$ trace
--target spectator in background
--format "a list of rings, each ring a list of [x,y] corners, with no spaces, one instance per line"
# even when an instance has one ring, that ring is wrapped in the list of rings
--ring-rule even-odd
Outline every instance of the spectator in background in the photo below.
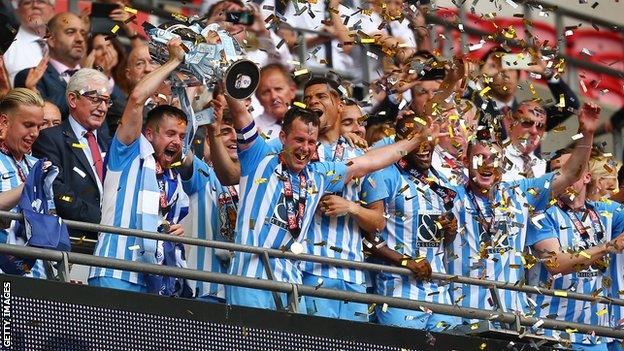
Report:
[[[344,107],[340,117],[341,129],[341,134],[353,133],[363,139],[365,138],[366,129],[364,127],[361,122],[364,115],[361,109],[358,105],[357,102],[351,99],[344,99]]]
[[[150,56],[148,45],[142,45],[134,48],[129,53],[123,73],[126,81],[125,88],[126,93],[129,94],[139,81],[146,75],[158,67],[158,65]]]
[[[45,101],[44,110],[44,124],[42,125],[42,129],[49,128],[61,124],[61,120],[62,120],[60,111],[56,105],[49,101]]]
[[[216,23],[230,33],[246,51],[246,58],[254,62],[262,67],[270,63],[281,63],[286,65],[291,58],[287,45],[283,45],[278,48],[277,47],[281,40],[273,31],[267,29],[265,19],[263,13],[258,5],[250,2],[246,5],[242,1],[236,0],[224,0],[215,3],[208,9],[207,16],[207,24]],[[253,16],[253,23],[249,25],[238,23],[234,23],[227,20],[227,14],[231,12],[245,12]]]
[[[48,52],[46,41],[44,38],[46,34],[46,26],[54,14],[54,10],[55,0],[19,0],[17,3],[17,13],[21,22],[19,29],[14,41],[4,55],[4,60],[9,75],[10,83],[14,85],[15,76],[24,69],[37,66]]]
[[[264,113],[258,116],[254,119],[259,130],[270,138],[277,138],[281,129],[281,122],[285,114],[295,97],[297,87],[286,67],[280,64],[269,64],[262,68],[258,87],[255,94],[260,103],[264,109]]]
[[[547,112],[537,101],[531,100],[519,103],[514,111],[506,116],[506,123],[509,140],[503,151],[505,164],[503,166],[504,171],[502,181],[510,181],[528,178],[540,177],[546,173],[546,161],[535,155],[535,151],[539,148],[542,139],[546,130]]]
[[[59,167],[59,173],[54,182],[55,205],[58,215],[63,218],[94,223],[100,223],[103,176],[103,155],[107,150],[110,138],[105,120],[106,114],[112,100],[108,91],[108,78],[102,73],[93,69],[84,68],[75,73],[69,81],[66,93],[69,115],[60,125],[44,130],[33,147],[33,154],[40,158],[46,157],[55,165]],[[97,240],[97,233],[74,229],[70,229],[70,235],[79,238],[85,237],[92,240]],[[92,247],[79,246],[77,248],[89,252]]]
[[[36,163],[37,159],[29,155],[31,149],[39,134],[40,127],[43,123],[43,108],[44,102],[38,93],[22,88],[18,88],[10,91],[0,102],[0,124],[4,130],[10,130],[0,143],[0,172],[2,176],[0,182],[0,192],[4,192],[18,187],[25,182],[32,166]],[[45,278],[45,273],[41,259],[37,260],[28,275],[37,278]],[[14,230],[15,220],[8,230],[0,229],[0,243],[7,243],[9,232]]]
[[[80,63],[86,53],[85,42],[87,34],[82,22],[78,16],[68,12],[55,15],[49,22],[49,37],[47,41],[50,49],[49,65],[44,58],[36,68],[23,70],[18,73],[15,79],[15,86],[28,88],[39,92],[45,100],[49,100],[59,107],[63,118],[67,118],[69,110],[65,93],[69,79],[77,70],[81,68]]]
[[[465,96],[473,101],[485,114],[489,114],[495,117],[500,115],[509,110],[516,110],[519,104],[515,96],[523,70],[503,68],[501,58],[506,52],[500,47],[495,47],[482,56],[480,72],[484,78],[480,81],[471,83]],[[556,103],[544,108],[546,112],[545,130],[549,131],[564,121],[579,109],[580,104],[576,95],[554,70],[547,67],[547,63],[540,57],[534,57],[534,63],[526,70],[535,76],[547,81],[548,87]],[[486,87],[490,87],[489,93],[481,94]],[[562,99],[564,106],[560,105]],[[490,80],[489,84],[484,82]]]
[[[126,103],[126,96],[122,88],[125,84],[125,78],[123,71],[126,66],[126,57],[125,50],[120,42],[115,38],[107,38],[109,34],[93,34],[87,42],[88,54],[85,59],[83,66],[92,68],[101,69],[104,74],[108,77],[109,82],[108,87],[113,105],[109,108],[106,120],[112,134],[115,131]]]

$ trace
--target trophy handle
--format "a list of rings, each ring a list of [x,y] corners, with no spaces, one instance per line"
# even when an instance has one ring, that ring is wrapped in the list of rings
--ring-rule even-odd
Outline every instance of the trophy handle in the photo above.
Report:
[[[245,99],[253,95],[258,86],[260,77],[260,71],[257,65],[253,62],[247,59],[243,59],[235,62],[229,66],[225,73],[225,93],[234,99],[241,100]]]

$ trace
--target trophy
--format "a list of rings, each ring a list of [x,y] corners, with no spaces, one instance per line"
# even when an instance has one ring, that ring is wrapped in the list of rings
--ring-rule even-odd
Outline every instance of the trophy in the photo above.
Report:
[[[199,21],[189,23],[166,23],[156,27],[146,22],[143,25],[150,38],[149,45],[151,55],[157,62],[164,63],[168,58],[167,42],[175,38],[181,39],[186,51],[185,60],[177,70],[190,78],[191,82],[184,82],[185,85],[206,85],[210,90],[214,90],[214,86],[221,81],[225,81],[225,93],[236,99],[245,99],[253,94],[258,85],[260,73],[256,64],[244,58],[245,53],[239,44],[230,34],[215,23],[202,27]]]

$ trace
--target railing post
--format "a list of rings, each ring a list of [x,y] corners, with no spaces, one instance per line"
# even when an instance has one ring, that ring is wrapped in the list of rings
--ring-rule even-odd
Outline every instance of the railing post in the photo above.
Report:
[[[58,275],[59,280],[63,282],[69,282],[70,280],[69,268],[68,255],[66,251],[62,252],[62,260],[59,262],[57,267]]]
[[[294,313],[298,313],[299,311],[299,298],[298,289],[296,284],[291,284],[292,288],[292,291],[287,294],[288,298],[288,300],[289,310]]]
[[[269,256],[267,251],[263,251],[263,252],[260,256],[265,268],[265,271],[269,279],[270,280],[274,281],[276,280],[273,272],[270,266]],[[278,292],[274,291],[272,293],[275,302],[276,308],[277,311],[284,310],[284,308],[281,299]]]

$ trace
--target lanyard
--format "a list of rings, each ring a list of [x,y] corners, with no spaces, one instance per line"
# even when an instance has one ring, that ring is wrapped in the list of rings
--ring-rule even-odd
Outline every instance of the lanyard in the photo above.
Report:
[[[601,242],[604,237],[604,229],[599,217],[594,208],[588,204],[586,204],[586,209],[584,212],[583,218],[579,219],[576,212],[574,211],[568,206],[560,202],[560,208],[562,208],[571,221],[574,226],[575,230],[580,236],[584,243],[585,248],[590,248],[590,238],[587,229],[583,224],[584,219],[589,216],[594,234],[596,235],[596,243]]]
[[[237,205],[239,200],[237,191],[234,186],[226,186],[227,192],[226,198],[224,204],[226,217],[225,218],[226,223],[221,229],[222,234],[228,241],[233,242],[234,240],[234,235],[235,227],[237,220]]]
[[[494,226],[495,216],[493,212],[489,221],[488,221],[484,213],[481,209],[475,196],[473,192],[466,186],[466,192],[473,206],[477,213],[478,221],[484,228],[486,236],[484,242],[490,242],[492,233],[491,232],[491,228]]]
[[[297,204],[295,206],[293,187],[289,173],[284,171],[285,168],[282,154],[279,158],[282,169],[282,176],[280,178],[284,183],[283,192],[286,204],[287,214],[287,219],[288,221],[287,226],[290,233],[293,238],[297,238],[299,236],[301,229],[302,221],[305,214],[306,200],[306,196],[307,180],[303,170],[298,176],[299,180],[299,196]]]
[[[9,157],[12,161],[13,162],[16,169],[19,177],[22,183],[25,183],[26,179],[26,175],[23,170],[19,163],[12,154],[4,142],[3,142],[1,143],[0,144],[0,152],[1,152]],[[29,172],[31,172],[30,171],[32,167],[28,162],[25,155],[24,154],[23,159],[25,164]]]
[[[446,211],[450,211],[452,209],[454,200],[457,194],[455,191],[447,187],[443,186],[438,183],[433,181],[429,181],[425,175],[415,169],[410,167],[407,161],[402,157],[396,164],[399,169],[408,172],[411,177],[419,180],[421,183],[426,184],[443,200],[444,207]],[[441,176],[432,168],[429,169],[439,180]]]
[[[334,152],[332,161],[342,161],[344,157],[344,152],[345,148],[344,144],[346,144],[346,143],[345,139],[341,136],[338,140]],[[317,144],[317,148],[313,153],[311,157],[311,162],[316,162],[320,161],[320,158],[318,152],[318,146]]]

